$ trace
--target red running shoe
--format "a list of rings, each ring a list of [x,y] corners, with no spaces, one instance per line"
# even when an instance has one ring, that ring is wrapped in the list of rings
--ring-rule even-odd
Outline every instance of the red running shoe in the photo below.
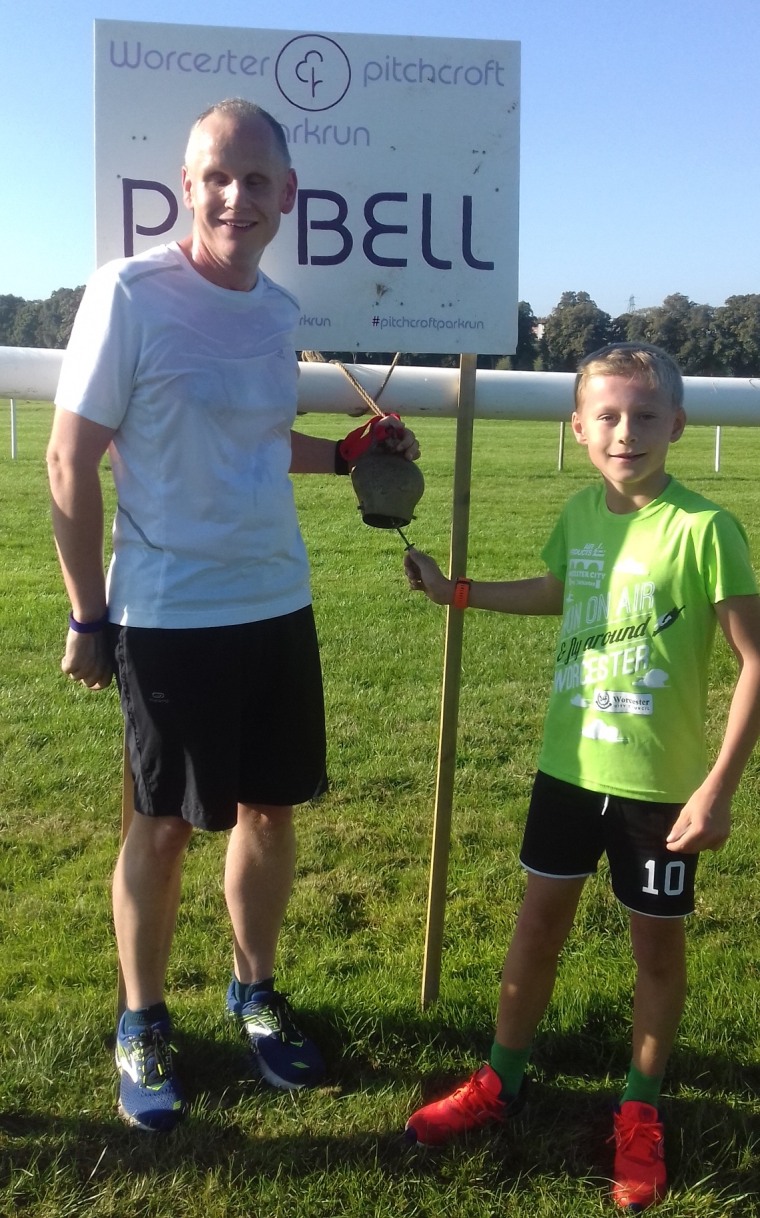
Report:
[[[614,1116],[614,1140],[616,1145],[613,1173],[612,1198],[617,1205],[631,1213],[639,1213],[663,1199],[667,1188],[667,1179],[664,1152],[664,1131],[657,1110],[649,1104],[631,1100],[622,1104]]]
[[[489,1124],[502,1122],[520,1110],[523,1105],[526,1084],[524,1079],[517,1098],[501,1099],[502,1085],[500,1078],[489,1065],[485,1064],[451,1094],[416,1111],[405,1124],[405,1136],[409,1141],[428,1146],[440,1146],[468,1132],[478,1130]]]

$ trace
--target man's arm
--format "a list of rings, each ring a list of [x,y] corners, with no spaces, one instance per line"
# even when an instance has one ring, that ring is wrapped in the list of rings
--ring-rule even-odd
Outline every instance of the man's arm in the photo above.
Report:
[[[704,782],[685,805],[667,839],[668,848],[675,851],[694,853],[704,849],[718,849],[727,839],[730,832],[731,802],[751,753],[760,735],[760,597],[752,595],[728,598],[714,607],[723,632],[737,659],[739,673],[732,697],[722,744],[714,764]]]
[[[335,457],[336,443],[332,440],[309,436],[295,430],[291,432],[291,459],[290,474],[324,473],[331,474],[335,472]]]
[[[564,584],[548,570],[543,576],[513,581],[471,581],[468,607],[520,615],[557,615],[562,613]],[[447,578],[429,555],[413,548],[406,552],[404,562],[406,574],[411,588],[416,591],[423,591],[433,602],[449,606],[453,600],[455,581]]]
[[[52,506],[53,531],[64,581],[74,618],[81,623],[96,622],[103,618],[106,608],[103,538],[104,534],[103,505],[98,466],[115,432],[60,407],[55,413],[47,457]],[[79,634],[69,629],[61,667],[65,673],[93,689],[103,688],[110,683],[112,675],[111,663],[108,658],[104,633]]]

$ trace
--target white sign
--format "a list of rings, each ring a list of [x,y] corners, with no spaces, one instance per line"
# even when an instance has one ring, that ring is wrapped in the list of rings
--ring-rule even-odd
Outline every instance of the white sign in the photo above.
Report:
[[[284,125],[299,183],[298,203],[263,259],[261,268],[298,297],[302,312],[296,343],[297,349],[512,354],[516,345],[519,128],[519,43],[319,33],[101,21],[95,22],[96,199],[97,260],[102,263],[187,234],[191,220],[181,201],[180,169],[189,130],[197,115],[219,100],[237,95],[259,103]]]

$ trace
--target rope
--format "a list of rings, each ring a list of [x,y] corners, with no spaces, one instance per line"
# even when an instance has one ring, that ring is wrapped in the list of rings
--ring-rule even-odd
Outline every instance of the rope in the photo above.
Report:
[[[304,362],[330,362],[339,368],[349,380],[364,403],[364,408],[348,412],[350,417],[358,417],[364,414],[369,410],[379,417],[383,417],[384,413],[377,404],[383,392],[400,357],[401,352],[397,352],[394,356],[385,378],[374,398],[371,397],[345,364],[338,360],[327,361],[319,351],[301,351]]]

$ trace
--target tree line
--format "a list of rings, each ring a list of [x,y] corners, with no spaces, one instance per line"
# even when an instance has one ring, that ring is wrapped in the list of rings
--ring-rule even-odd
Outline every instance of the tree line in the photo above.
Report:
[[[685,375],[749,377],[760,375],[760,293],[730,296],[721,306],[697,304],[678,292],[667,296],[661,305],[637,309],[632,305],[629,311],[615,318],[602,311],[586,292],[566,292],[543,323],[536,322],[529,305],[521,301],[519,308],[520,337],[516,354],[501,362],[498,366],[549,371],[574,371],[581,358],[609,342],[642,341],[655,344],[672,355]]]
[[[580,358],[612,341],[647,341],[669,351],[686,375],[751,377],[760,375],[760,294],[734,295],[719,306],[695,303],[679,292],[668,296],[657,306],[636,309],[632,300],[628,311],[614,318],[599,308],[587,292],[565,292],[547,318],[536,317],[529,303],[521,301],[518,308],[518,343],[514,356],[479,356],[479,367],[544,371],[575,371]],[[47,300],[28,300],[12,295],[0,295],[0,346],[65,348],[84,289],[81,285],[75,289],[59,288]],[[394,353],[332,352],[321,353],[328,359],[383,364],[391,362]],[[407,365],[456,366],[458,356],[420,353],[402,355],[400,362]]]
[[[85,288],[81,286],[74,289],[59,288],[46,300],[29,300],[13,295],[0,295],[0,346],[36,347],[54,349],[62,349],[67,345],[74,319]]]

